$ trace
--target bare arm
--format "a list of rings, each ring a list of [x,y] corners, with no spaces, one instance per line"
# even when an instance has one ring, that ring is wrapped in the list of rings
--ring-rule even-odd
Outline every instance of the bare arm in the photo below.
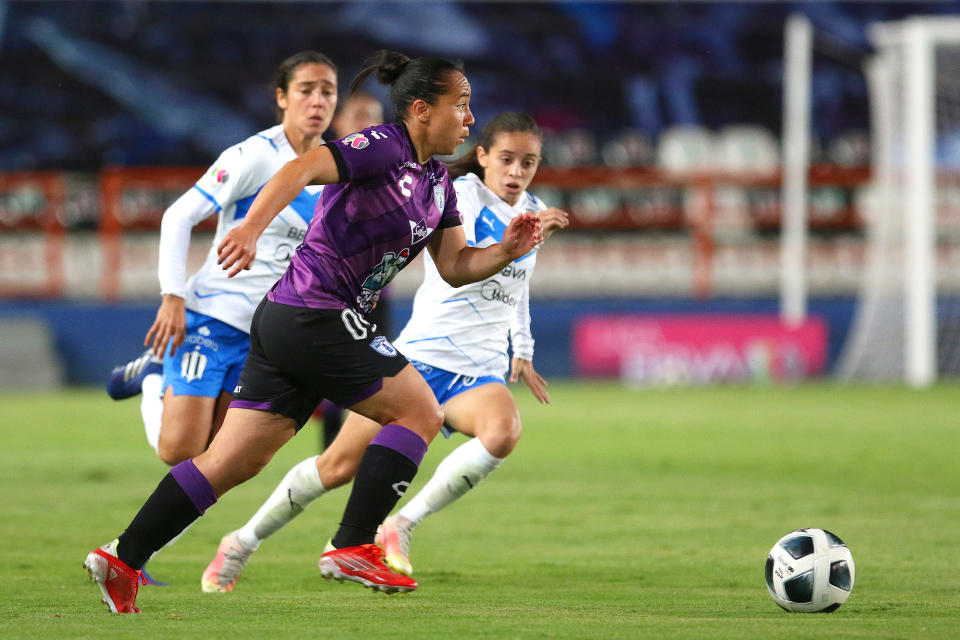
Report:
[[[454,288],[482,280],[498,272],[511,262],[527,253],[543,240],[541,222],[535,213],[526,213],[515,217],[505,231],[501,242],[485,248],[468,247],[463,230],[460,226],[441,229],[433,233],[428,245],[428,249],[442,278]]]
[[[263,188],[257,196],[243,222],[228,232],[218,246],[218,262],[224,270],[229,269],[228,276],[232,277],[244,269],[249,269],[256,256],[256,243],[263,231],[282,209],[286,206],[309,184],[331,184],[339,181],[339,174],[332,152],[325,146],[312,149],[285,164]]]

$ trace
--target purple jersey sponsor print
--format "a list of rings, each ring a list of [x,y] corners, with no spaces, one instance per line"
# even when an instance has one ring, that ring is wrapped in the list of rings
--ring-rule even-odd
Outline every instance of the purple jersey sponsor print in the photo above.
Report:
[[[461,224],[454,188],[443,163],[432,158],[426,164],[420,165],[404,124],[390,124],[371,127],[328,144],[337,163],[341,182],[324,187],[313,219],[287,270],[267,295],[269,300],[288,305],[324,309],[353,308],[365,314],[371,310],[378,292],[425,247],[429,236],[434,230]]]

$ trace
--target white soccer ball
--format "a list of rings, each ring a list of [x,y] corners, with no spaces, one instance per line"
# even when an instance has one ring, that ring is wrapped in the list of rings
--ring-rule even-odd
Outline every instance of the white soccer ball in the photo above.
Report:
[[[772,548],[766,561],[765,575],[768,591],[776,603],[785,610],[793,612],[832,612],[847,600],[853,587],[855,576],[855,565],[850,550],[840,538],[828,531],[815,528],[808,528],[794,531],[782,537]]]

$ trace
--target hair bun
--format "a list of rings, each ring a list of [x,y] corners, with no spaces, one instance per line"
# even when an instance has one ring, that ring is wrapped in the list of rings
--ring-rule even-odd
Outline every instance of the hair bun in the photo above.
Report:
[[[411,59],[404,54],[395,51],[383,50],[374,55],[376,59],[374,62],[377,78],[380,83],[388,85],[392,85],[400,75]]]

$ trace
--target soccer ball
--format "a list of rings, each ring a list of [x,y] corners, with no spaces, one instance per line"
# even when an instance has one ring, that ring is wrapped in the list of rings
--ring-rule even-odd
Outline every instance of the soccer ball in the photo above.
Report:
[[[786,611],[797,612],[832,612],[847,600],[854,584],[855,570],[852,554],[843,541],[829,531],[815,528],[808,528],[794,531],[782,537],[772,548],[766,561],[765,575],[768,591],[776,603]]]

